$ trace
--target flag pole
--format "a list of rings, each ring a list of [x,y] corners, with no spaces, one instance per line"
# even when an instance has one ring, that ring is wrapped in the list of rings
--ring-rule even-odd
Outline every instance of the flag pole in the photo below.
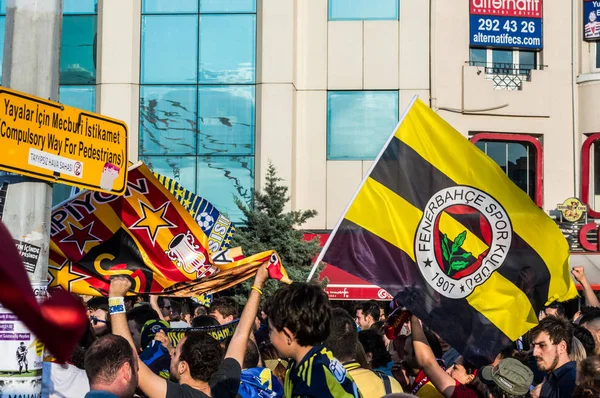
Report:
[[[418,98],[418,95],[414,95],[409,104],[403,113],[399,121],[369,169],[341,215],[327,241],[323,247],[313,265],[310,273],[307,279],[307,283],[312,279],[319,263],[321,262],[340,225],[349,209],[349,208],[362,188],[367,179],[380,159],[382,155],[389,145],[397,130],[404,120],[406,116]]]

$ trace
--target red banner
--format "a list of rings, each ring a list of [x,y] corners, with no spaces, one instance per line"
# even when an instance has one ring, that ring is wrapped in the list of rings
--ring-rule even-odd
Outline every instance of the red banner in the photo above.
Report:
[[[542,18],[543,12],[543,0],[470,0],[470,15],[487,15],[513,17]]]

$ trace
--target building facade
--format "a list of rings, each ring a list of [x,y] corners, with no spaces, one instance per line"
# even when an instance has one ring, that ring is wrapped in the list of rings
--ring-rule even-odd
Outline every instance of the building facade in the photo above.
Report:
[[[208,200],[238,223],[242,218],[232,198],[251,201],[253,188],[260,189],[270,161],[290,188],[290,209],[316,209],[319,215],[302,227],[315,231],[331,231],[412,97],[417,95],[487,154],[542,208],[557,218],[557,204],[576,196],[600,212],[600,154],[594,133],[600,130],[600,115],[594,108],[600,97],[600,53],[595,39],[596,25],[589,1],[497,0],[294,0],[65,0],[61,62],[61,101],[123,120],[129,125],[130,160],[143,160],[155,171],[175,179]],[[481,41],[481,32],[515,32],[525,40],[519,45],[498,45]],[[67,194],[64,188],[56,187],[57,199]],[[485,22],[497,13],[499,24]],[[6,18],[0,15],[0,32]]]

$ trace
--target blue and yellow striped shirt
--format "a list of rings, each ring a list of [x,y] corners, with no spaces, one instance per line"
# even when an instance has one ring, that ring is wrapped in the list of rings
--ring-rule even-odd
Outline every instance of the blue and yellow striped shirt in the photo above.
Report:
[[[333,354],[323,346],[319,345],[312,348],[297,366],[294,361],[290,361],[286,374],[284,385],[284,398],[318,397],[321,398],[362,398],[362,397],[353,379],[340,362],[334,358]]]

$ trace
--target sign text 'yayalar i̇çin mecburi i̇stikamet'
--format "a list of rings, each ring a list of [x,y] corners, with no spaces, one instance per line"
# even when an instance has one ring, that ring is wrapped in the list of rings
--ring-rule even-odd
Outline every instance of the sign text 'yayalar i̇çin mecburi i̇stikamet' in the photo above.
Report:
[[[108,143],[119,144],[123,138],[120,131],[113,131],[103,128],[101,124],[90,120],[84,114],[80,121],[74,120],[69,116],[65,118],[61,116],[60,111],[51,109],[49,113],[44,105],[41,110],[39,104],[35,108],[31,108],[24,104],[13,104],[10,99],[5,98],[0,115],[0,137],[16,141],[18,145],[22,143],[38,148],[42,151],[49,150],[54,152],[58,155],[74,155],[93,160],[108,162],[123,167],[122,155],[111,151],[107,148],[90,144],[84,144],[77,136],[92,138]],[[74,137],[70,140],[68,136],[63,139],[51,131],[44,132],[43,127],[49,127],[53,129],[73,133]],[[34,124],[34,132],[30,127],[26,129],[10,126],[17,123],[19,119]]]

